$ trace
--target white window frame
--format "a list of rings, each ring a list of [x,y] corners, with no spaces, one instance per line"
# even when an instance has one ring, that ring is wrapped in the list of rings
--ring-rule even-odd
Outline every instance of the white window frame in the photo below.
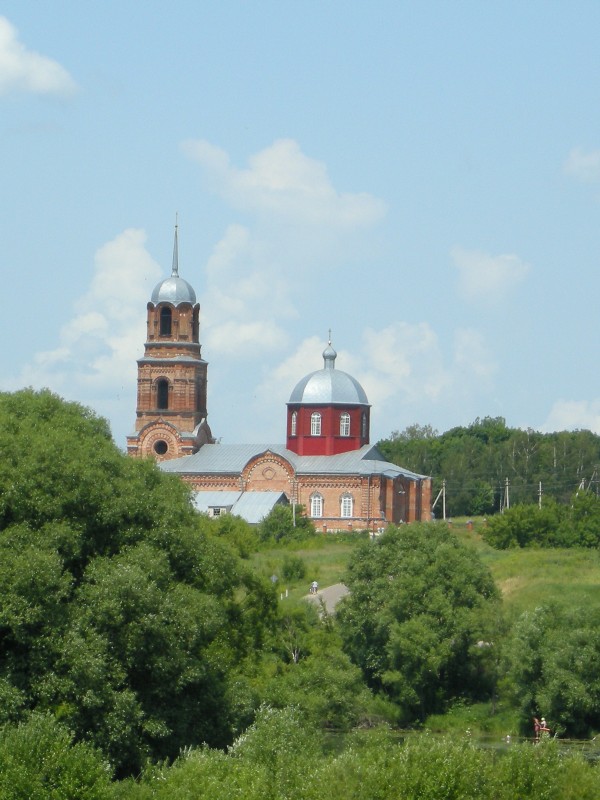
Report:
[[[352,495],[347,493],[341,496],[340,501],[340,516],[343,518],[351,518],[354,516],[353,512],[354,500]]]
[[[345,437],[350,437],[350,427],[351,421],[350,414],[344,411],[340,416],[340,436]]]
[[[311,517],[316,518],[323,518],[323,497],[318,493],[316,493],[310,496],[310,501]]]
[[[320,412],[313,412],[311,415],[311,436],[321,436],[322,424],[322,420]]]
[[[291,416],[291,424],[290,426],[291,436],[296,436],[297,434],[297,413],[298,412],[294,411]]]

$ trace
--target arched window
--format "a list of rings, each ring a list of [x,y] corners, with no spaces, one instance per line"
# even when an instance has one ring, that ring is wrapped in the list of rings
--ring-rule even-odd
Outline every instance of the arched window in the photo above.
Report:
[[[323,498],[320,494],[316,493],[310,496],[310,515],[314,518],[323,516]]]
[[[169,383],[167,379],[162,378],[157,381],[156,387],[157,397],[157,408],[163,410],[168,409],[169,405]]]
[[[367,416],[366,412],[363,412],[361,420],[361,437],[366,440],[367,434]]]
[[[321,436],[321,414],[317,412],[313,412],[311,415],[311,436]]]
[[[346,518],[353,517],[353,498],[351,494],[347,493],[340,498],[340,516]]]
[[[350,414],[345,412],[340,415],[340,436],[344,436],[346,437],[350,435]]]
[[[160,335],[171,335],[172,331],[172,312],[171,308],[167,307],[162,307],[160,313]]]
[[[297,434],[297,412],[293,411],[291,417],[291,436],[296,436]]]

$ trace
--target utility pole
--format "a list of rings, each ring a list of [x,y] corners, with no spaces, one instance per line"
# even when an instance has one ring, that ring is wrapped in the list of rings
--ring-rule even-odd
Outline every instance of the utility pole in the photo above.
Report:
[[[508,509],[510,509],[509,485],[509,480],[506,476],[505,483],[504,506],[503,510]]]
[[[442,499],[443,517],[444,522],[446,519],[446,481],[447,480],[443,479],[442,486]]]
[[[442,486],[431,507],[432,512],[441,496],[442,498],[442,515],[444,520],[446,520],[446,481],[447,480],[443,479]]]

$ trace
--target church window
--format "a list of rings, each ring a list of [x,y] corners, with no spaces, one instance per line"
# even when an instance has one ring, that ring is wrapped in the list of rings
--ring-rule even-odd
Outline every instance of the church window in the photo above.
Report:
[[[297,434],[297,412],[294,411],[291,416],[291,436],[296,436]]]
[[[321,414],[317,412],[311,413],[311,436],[321,436]]]
[[[346,437],[350,435],[350,413],[342,413],[340,417],[340,436],[344,436]]]
[[[161,410],[166,410],[169,406],[169,385],[168,380],[162,378],[157,381],[156,387],[157,397],[157,408]]]
[[[172,312],[171,308],[167,307],[162,307],[160,313],[160,335],[171,335],[172,331]]]
[[[366,440],[367,434],[367,414],[363,411],[361,422],[361,437]]]
[[[163,455],[167,453],[168,447],[168,443],[163,440],[157,440],[154,445],[154,450],[157,455]]]
[[[310,501],[311,517],[323,517],[323,498],[320,494],[316,493],[310,497]]]
[[[344,494],[341,498],[341,517],[348,518],[353,516],[353,498],[351,494]]]

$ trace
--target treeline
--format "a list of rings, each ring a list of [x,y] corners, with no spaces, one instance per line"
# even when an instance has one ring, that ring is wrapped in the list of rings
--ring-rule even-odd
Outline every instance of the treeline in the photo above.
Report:
[[[483,530],[483,539],[494,548],[505,549],[516,547],[565,547],[600,548],[600,497],[590,491],[578,490],[567,505],[561,505],[551,498],[545,500],[541,506],[530,504],[517,505],[505,510],[503,514],[493,516]]]
[[[507,504],[538,503],[540,495],[553,498],[560,503],[568,503],[579,486],[597,493],[600,486],[600,436],[586,430],[549,433],[509,428],[502,417],[484,417],[465,427],[455,427],[441,434],[430,426],[411,425],[401,432],[397,431],[377,444],[389,460],[419,473],[433,476],[434,499],[445,481],[446,516],[493,514],[503,509]],[[441,516],[441,499],[435,509],[436,516]]]
[[[146,461],[126,458],[113,443],[106,423],[88,410],[45,392],[24,391],[0,398],[0,798],[39,800],[255,797],[265,798],[390,797],[420,798],[599,797],[600,772],[581,760],[559,758],[557,749],[512,746],[500,762],[470,742],[417,737],[400,744],[387,726],[420,727],[435,715],[452,716],[465,732],[466,709],[505,709],[501,731],[531,735],[531,719],[543,709],[555,733],[587,737],[600,730],[600,635],[600,611],[588,608],[539,608],[514,620],[507,619],[490,569],[442,523],[391,526],[382,537],[355,534],[345,581],[350,591],[333,617],[305,601],[280,600],[270,575],[251,566],[258,547],[279,548],[282,574],[290,582],[305,580],[302,557],[293,549],[325,541],[306,520],[295,527],[291,507],[279,507],[256,529],[230,514],[216,520],[195,513],[185,484]],[[576,512],[588,520],[591,506],[581,503]],[[336,748],[325,736],[338,736]]]

